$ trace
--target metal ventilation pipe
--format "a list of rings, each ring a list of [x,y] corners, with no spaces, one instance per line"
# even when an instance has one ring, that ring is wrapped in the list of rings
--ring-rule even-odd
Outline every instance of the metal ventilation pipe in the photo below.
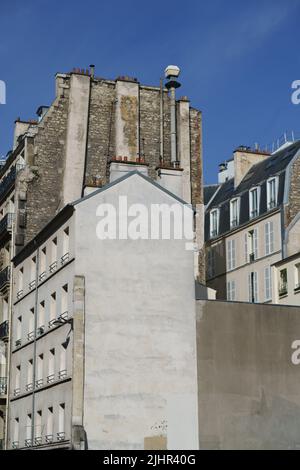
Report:
[[[176,121],[176,88],[178,88],[182,85],[177,81],[177,79],[180,73],[179,67],[170,65],[165,70],[165,78],[168,80],[165,86],[170,92],[170,102],[171,124],[171,159],[172,165],[175,169],[178,165],[177,150],[177,144]]]

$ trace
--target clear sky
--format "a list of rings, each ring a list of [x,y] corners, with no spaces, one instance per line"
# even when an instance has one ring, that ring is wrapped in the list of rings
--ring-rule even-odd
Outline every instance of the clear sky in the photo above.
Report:
[[[187,95],[193,105],[203,111],[204,151],[204,170],[206,184],[216,181],[218,164],[231,156],[233,149],[239,145],[270,144],[286,131],[294,130],[300,138],[300,107],[291,103],[291,83],[300,78],[300,0],[199,0],[171,1],[117,0],[113,1],[89,0],[80,1],[62,0],[0,0],[0,79],[7,83],[7,105],[0,105],[0,155],[5,155],[12,145],[13,124],[18,115],[23,119],[36,118],[35,112],[39,105],[51,103],[54,97],[54,76],[56,72],[68,72],[74,67],[86,68],[91,63],[96,64],[96,75],[112,79],[124,74],[136,77],[144,84],[157,84],[166,65],[175,64],[181,67],[181,88],[177,95]]]

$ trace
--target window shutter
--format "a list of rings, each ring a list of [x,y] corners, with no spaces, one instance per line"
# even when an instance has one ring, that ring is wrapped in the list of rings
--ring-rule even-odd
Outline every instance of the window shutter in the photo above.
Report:
[[[258,228],[254,229],[253,238],[254,236],[254,256],[256,260],[258,257],[258,229],[256,229]]]
[[[236,265],[236,255],[235,244],[235,240],[232,240],[232,264],[231,262],[232,266],[232,269],[235,269]]]
[[[269,225],[269,243],[270,247],[269,249],[269,253],[273,253],[274,251],[274,226],[273,222],[270,222]]]
[[[255,302],[258,302],[258,277],[257,272],[254,272],[253,278],[253,282],[254,286],[253,285],[254,291],[254,298]]]
[[[265,226],[265,254],[268,255],[269,255],[270,251],[269,240],[269,223],[266,223]]]
[[[245,259],[246,264],[248,261],[248,233],[245,233],[244,238],[244,245]]]

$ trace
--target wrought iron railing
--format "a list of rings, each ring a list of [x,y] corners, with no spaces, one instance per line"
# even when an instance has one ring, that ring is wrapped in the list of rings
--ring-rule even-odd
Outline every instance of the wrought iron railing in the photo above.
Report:
[[[7,213],[0,221],[0,237],[6,232],[10,231],[12,227],[13,218],[14,214],[12,213]]]
[[[280,283],[279,290],[279,296],[283,296],[288,294],[288,287],[286,282],[285,282],[281,284]]]

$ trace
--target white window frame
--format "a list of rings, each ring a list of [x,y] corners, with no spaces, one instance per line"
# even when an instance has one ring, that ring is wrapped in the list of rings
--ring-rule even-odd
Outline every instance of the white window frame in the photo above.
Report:
[[[236,299],[236,284],[235,280],[231,280],[227,282],[227,301],[235,301]]]
[[[267,209],[270,210],[274,209],[277,205],[278,201],[278,176],[273,176],[267,180]],[[271,198],[270,184],[274,181],[275,181],[275,198],[273,201]]]
[[[219,232],[219,213],[220,213],[219,209],[214,209],[210,211],[210,238],[214,238],[218,236]],[[214,231],[213,222],[213,218],[216,213],[216,227]]]
[[[230,228],[233,229],[237,227],[238,227],[239,223],[240,215],[240,198],[235,198],[230,201]],[[236,213],[235,215],[233,209],[235,202],[236,204]]]
[[[261,190],[260,186],[256,186],[258,187],[253,187],[249,192],[249,216],[250,220],[256,218],[258,215],[259,217],[260,210],[259,212],[260,204],[260,190]],[[257,207],[255,215],[254,213],[253,200],[252,195],[255,192],[257,192]]]
[[[266,266],[264,269],[264,279],[265,297],[265,301],[267,302],[272,300],[272,270],[270,266]]]
[[[227,270],[230,271],[234,270],[236,267],[236,246],[235,239],[229,239],[231,240],[227,240]]]
[[[249,302],[252,303],[258,303],[258,275],[257,271],[255,271],[248,274],[248,284],[249,298]],[[253,293],[252,290],[252,273],[253,275]],[[253,294],[253,299],[252,296],[252,292]]]
[[[275,249],[274,244],[275,244],[274,233],[274,222],[272,221],[268,221],[265,225],[264,229],[265,231],[265,255],[268,256],[274,253]]]

